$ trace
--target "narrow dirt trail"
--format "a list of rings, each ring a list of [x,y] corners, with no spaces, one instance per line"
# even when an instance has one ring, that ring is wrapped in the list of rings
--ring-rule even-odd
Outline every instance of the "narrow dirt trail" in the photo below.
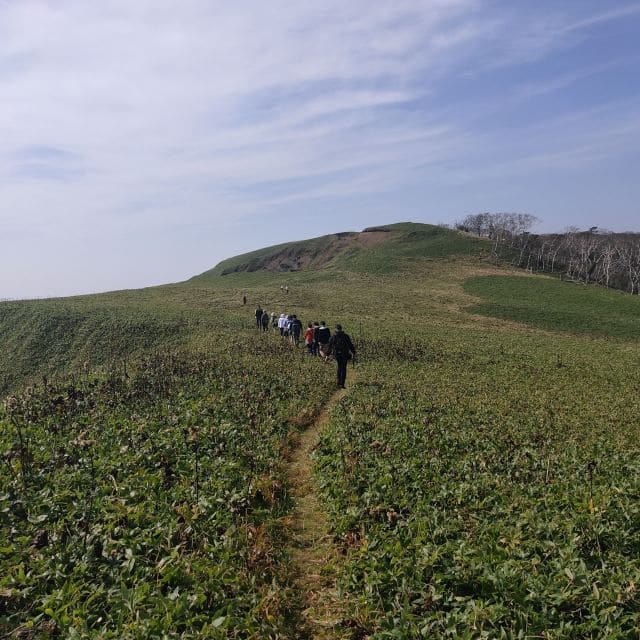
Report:
[[[340,565],[342,561],[340,553],[335,544],[312,477],[312,465],[311,454],[318,443],[320,436],[328,421],[333,408],[345,394],[346,390],[339,390],[330,399],[314,422],[300,434],[299,445],[292,451],[287,467],[287,475],[296,506],[292,514],[293,539],[290,552],[299,597],[302,604],[302,615],[304,628],[297,637],[321,640],[347,639],[351,636],[348,631],[335,628],[345,617],[336,585]]]

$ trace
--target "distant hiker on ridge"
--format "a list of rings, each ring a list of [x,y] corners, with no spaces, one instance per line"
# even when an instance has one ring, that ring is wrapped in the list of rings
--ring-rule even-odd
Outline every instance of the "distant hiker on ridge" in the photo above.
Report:
[[[348,334],[343,332],[340,324],[336,324],[336,332],[331,338],[329,344],[329,350],[335,357],[337,364],[337,386],[340,388],[345,388],[346,377],[348,360],[355,357],[355,348]]]

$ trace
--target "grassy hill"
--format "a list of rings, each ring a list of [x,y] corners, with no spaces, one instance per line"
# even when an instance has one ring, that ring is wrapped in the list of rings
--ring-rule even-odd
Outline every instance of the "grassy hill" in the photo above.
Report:
[[[351,232],[269,248],[234,258],[182,284],[74,298],[0,304],[0,381],[9,395],[0,416],[0,635],[27,637],[308,638],[321,632],[331,638],[634,638],[640,609],[640,427],[638,421],[640,298],[526,274],[488,261],[484,242],[438,227],[406,223],[360,233]],[[303,567],[291,522],[300,498],[287,465],[301,433],[333,398],[335,405],[314,452],[315,494],[326,513],[336,552],[323,566]],[[266,310],[344,325],[358,347],[358,367],[349,370],[346,396],[334,397],[334,365],[313,359],[274,334],[255,331],[252,311],[258,303]],[[315,576],[313,603],[303,597],[300,574]],[[330,599],[331,625],[315,609],[324,597]]]
[[[0,331],[5,347],[0,353],[0,395],[27,382],[87,368],[113,366],[156,347],[185,344],[222,327],[229,329],[243,326],[247,313],[238,307],[243,294],[248,294],[250,304],[285,303],[276,296],[283,277],[294,292],[288,303],[300,305],[300,292],[317,285],[319,291],[330,289],[329,282],[357,281],[375,274],[396,273],[412,269],[415,261],[457,256],[482,255],[486,248],[485,241],[432,225],[400,223],[356,233],[348,232],[267,248],[224,261],[212,269],[182,284],[59,299],[0,303]]]
[[[213,269],[193,278],[192,282],[206,281],[214,277],[240,273],[267,272],[285,274],[310,271],[347,270],[371,273],[386,273],[401,269],[409,258],[441,258],[446,256],[480,254],[489,247],[486,241],[438,226],[413,223],[398,223],[389,225],[367,228],[360,232],[343,232],[303,241],[281,244],[245,254],[223,261]]]

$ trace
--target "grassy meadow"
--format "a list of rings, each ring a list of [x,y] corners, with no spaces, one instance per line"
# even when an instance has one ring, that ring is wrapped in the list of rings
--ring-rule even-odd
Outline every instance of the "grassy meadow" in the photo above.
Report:
[[[341,322],[357,344],[358,360],[314,454],[314,475],[343,560],[338,573],[344,618],[328,638],[543,638],[547,639],[638,638],[640,607],[640,299],[527,274],[489,263],[483,241],[425,225],[397,225],[389,240],[361,250],[349,245],[320,268],[288,274],[241,270],[247,259],[236,257],[227,276],[213,270],[179,285],[74,298],[0,304],[0,330],[6,347],[0,357],[0,379],[6,397],[0,418],[0,636],[35,638],[308,638],[288,551],[293,502],[285,468],[289,450],[334,392],[334,367],[309,358],[274,335],[256,332],[252,313],[257,303],[270,312],[293,312],[306,321]]]

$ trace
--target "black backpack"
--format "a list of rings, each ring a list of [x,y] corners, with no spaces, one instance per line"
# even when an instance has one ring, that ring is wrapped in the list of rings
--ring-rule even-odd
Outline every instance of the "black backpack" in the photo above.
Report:
[[[340,332],[334,334],[332,348],[333,346],[333,353],[338,357],[350,356],[349,340],[344,333]]]

